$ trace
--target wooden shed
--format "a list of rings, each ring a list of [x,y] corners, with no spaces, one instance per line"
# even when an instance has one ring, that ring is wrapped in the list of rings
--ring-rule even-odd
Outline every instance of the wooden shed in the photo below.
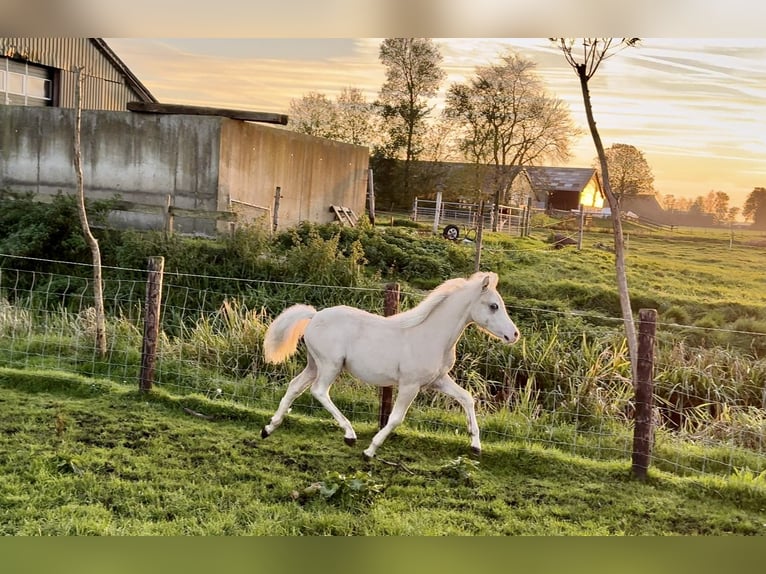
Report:
[[[541,166],[525,166],[522,171],[530,187],[530,194],[538,205],[548,210],[558,210],[567,211],[579,209],[580,205],[594,210],[603,208],[605,200],[597,170],[592,168],[551,167]]]

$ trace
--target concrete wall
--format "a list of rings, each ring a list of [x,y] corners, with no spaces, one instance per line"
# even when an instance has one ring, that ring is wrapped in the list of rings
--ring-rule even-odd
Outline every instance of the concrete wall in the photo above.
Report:
[[[176,232],[210,234],[228,229],[228,220],[215,217],[227,212],[240,213],[240,221],[249,221],[255,212],[272,216],[275,186],[283,188],[279,212],[280,230],[304,220],[319,222],[332,221],[329,205],[338,204],[353,208],[360,216],[364,212],[368,158],[367,148],[296,134],[286,130],[213,116],[170,115],[88,110],[82,112],[82,156],[86,198],[111,199],[117,195],[129,205],[113,214],[113,220],[120,225],[144,229],[163,229],[168,195],[175,209],[194,211],[173,217]],[[32,191],[43,199],[58,192],[76,193],[76,178],[73,165],[74,110],[0,105],[0,187],[17,191]]]
[[[259,124],[224,119],[222,123],[220,181],[221,203],[218,210],[226,209],[226,202],[242,213],[249,211],[254,216],[262,215],[272,219],[276,187],[281,187],[278,214],[279,228],[291,227],[303,220],[321,223],[333,221],[334,217],[329,205],[341,205],[352,208],[358,215],[364,214],[369,154],[368,148],[310,136]]]

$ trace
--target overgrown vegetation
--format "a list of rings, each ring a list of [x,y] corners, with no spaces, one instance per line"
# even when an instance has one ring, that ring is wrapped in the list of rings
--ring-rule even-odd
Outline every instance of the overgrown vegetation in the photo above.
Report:
[[[343,303],[382,313],[382,284],[396,280],[403,287],[402,309],[416,304],[426,291],[449,277],[469,275],[473,268],[473,245],[446,241],[424,228],[391,219],[390,223],[352,228],[305,224],[272,237],[259,228],[243,228],[217,240],[101,229],[105,269],[109,351],[104,359],[95,358],[90,340],[94,325],[89,300],[90,267],[58,261],[88,262],[85,242],[77,243],[76,218],[60,216],[70,206],[63,196],[50,205],[33,204],[30,197],[0,195],[0,214],[6,216],[0,229],[0,364],[13,368],[72,373],[134,385],[140,362],[144,270],[148,256],[165,256],[164,306],[154,401],[171,391],[189,408],[215,417],[251,419],[250,408],[261,414],[275,408],[286,382],[303,367],[302,353],[281,367],[265,366],[258,350],[269,319],[288,304],[306,302],[321,307]],[[471,328],[460,341],[454,375],[476,395],[485,445],[504,450],[512,443],[551,446],[571,455],[622,465],[630,458],[633,393],[624,337],[621,331],[608,234],[596,226],[584,236],[583,249],[552,249],[547,237],[554,222],[546,219],[539,230],[524,238],[486,233],[481,266],[501,274],[500,289],[524,338],[510,350]],[[766,253],[756,236],[669,234],[633,232],[628,241],[629,277],[634,305],[659,310],[655,370],[658,430],[652,468],[676,474],[718,473],[760,479],[764,470],[766,367],[766,295],[761,286]],[[361,499],[371,508],[388,492],[379,476],[360,475],[358,465],[345,468],[330,465],[290,486],[304,508],[344,501],[337,510],[347,511]],[[434,435],[449,442],[464,425],[462,412],[448,398],[422,393],[405,423],[408,444]],[[377,394],[348,378],[332,390],[337,405],[370,432],[377,421]],[[307,393],[294,404],[299,428],[330,425],[322,434],[334,447],[338,440],[328,416]],[[440,480],[472,482],[483,470],[460,458],[462,441],[436,471]],[[53,465],[57,470],[79,478],[82,460],[61,455]],[[52,223],[33,227],[23,214],[34,211],[36,221]]]

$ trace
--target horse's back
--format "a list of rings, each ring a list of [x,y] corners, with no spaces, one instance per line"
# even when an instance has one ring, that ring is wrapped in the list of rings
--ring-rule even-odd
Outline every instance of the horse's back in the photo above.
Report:
[[[402,339],[400,330],[396,324],[379,315],[348,306],[335,306],[318,311],[308,326],[304,338],[307,348],[317,362],[331,364],[338,368],[344,366],[356,377],[374,384],[391,384],[390,368],[396,365],[401,354]]]

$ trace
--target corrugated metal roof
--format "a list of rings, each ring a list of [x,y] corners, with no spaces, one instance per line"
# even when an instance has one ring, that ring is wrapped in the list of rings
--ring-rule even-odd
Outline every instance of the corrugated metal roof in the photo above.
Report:
[[[88,84],[84,94],[86,100],[83,107],[87,109],[102,109],[125,110],[128,101],[158,102],[148,90],[109,47],[103,39],[97,38],[0,38],[0,56],[20,60],[61,71],[61,86],[59,107],[74,107],[74,95],[72,69],[76,66],[84,66],[84,76]]]

